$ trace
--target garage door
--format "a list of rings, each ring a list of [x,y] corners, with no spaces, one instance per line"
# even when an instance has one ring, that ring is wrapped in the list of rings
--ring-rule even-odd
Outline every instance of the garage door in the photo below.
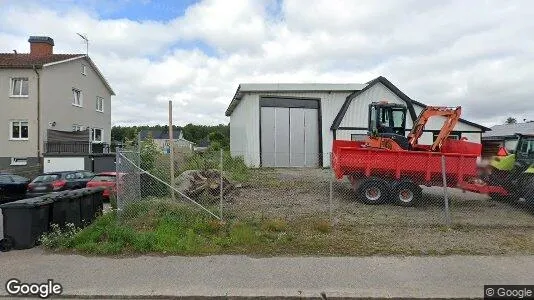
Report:
[[[261,106],[261,150],[262,166],[269,167],[317,167],[319,163],[319,116],[317,108],[297,107],[271,107]],[[293,106],[297,106],[298,102],[307,100],[299,100],[296,102],[290,102]]]

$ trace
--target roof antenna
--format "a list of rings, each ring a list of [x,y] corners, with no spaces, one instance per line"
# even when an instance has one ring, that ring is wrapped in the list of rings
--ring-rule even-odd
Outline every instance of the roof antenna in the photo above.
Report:
[[[87,34],[83,34],[77,33],[77,35],[81,37],[84,41],[86,45],[86,55],[88,56],[89,41],[87,37]]]

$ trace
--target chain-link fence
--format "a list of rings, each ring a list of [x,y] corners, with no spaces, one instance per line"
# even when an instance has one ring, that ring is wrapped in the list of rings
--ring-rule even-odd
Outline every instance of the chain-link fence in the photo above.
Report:
[[[120,220],[129,220],[136,217],[140,214],[147,213],[151,204],[155,206],[163,202],[170,203],[168,202],[180,203],[186,208],[196,212],[206,214],[216,219],[220,219],[220,206],[218,212],[212,204],[205,204],[191,198],[176,186],[175,181],[171,180],[171,173],[179,174],[178,158],[171,160],[170,155],[166,155],[162,153],[148,156],[144,155],[138,150],[128,150],[118,149],[116,152],[116,167],[117,177],[115,199],[116,197],[116,206]],[[221,179],[218,173],[212,176],[220,179],[212,179],[215,180]],[[219,194],[217,191],[217,200]]]
[[[531,199],[527,190],[516,193],[517,189],[526,189],[528,184],[517,185],[513,176],[500,183],[489,180],[475,157],[468,158],[455,155],[444,156],[436,153],[422,153],[405,157],[386,157],[357,153],[344,153],[330,159],[331,153],[320,154],[315,156],[277,153],[276,159],[269,162],[277,167],[264,166],[252,168],[246,165],[260,164],[262,159],[248,153],[220,151],[176,153],[173,165],[175,177],[171,182],[170,174],[171,162],[170,155],[161,155],[144,162],[137,151],[118,151],[117,156],[117,172],[124,174],[118,186],[117,202],[119,211],[127,211],[127,205],[142,200],[166,199],[186,203],[202,212],[224,220],[236,219],[273,218],[292,221],[323,220],[336,224],[351,225],[409,226],[444,226],[463,225],[486,226],[531,226],[534,219],[528,203]],[[505,195],[514,191],[513,195]]]

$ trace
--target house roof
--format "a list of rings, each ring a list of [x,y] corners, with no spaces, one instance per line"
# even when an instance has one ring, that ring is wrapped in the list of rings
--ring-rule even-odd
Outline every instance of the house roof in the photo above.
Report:
[[[526,123],[506,124],[500,125],[496,125],[491,127],[491,131],[483,133],[482,138],[486,140],[497,139],[502,139],[506,138],[515,137],[516,133],[528,135],[526,134],[534,134],[534,122],[528,122]]]
[[[208,138],[206,137],[204,138],[200,141],[198,143],[196,146],[199,147],[206,147],[206,148],[210,146],[211,143],[210,142]]]
[[[115,93],[108,82],[98,68],[91,59],[90,57],[84,54],[54,54],[36,57],[26,53],[0,53],[0,69],[29,69],[36,68],[40,69],[62,63],[64,63],[79,59],[86,59],[93,69],[95,71],[111,94],[111,95],[115,95]]]
[[[142,139],[146,139],[149,135],[154,139],[169,139],[169,134],[168,130],[142,130],[140,133],[140,138]],[[174,129],[173,132],[173,139],[177,140],[178,139],[180,138],[181,129]]]
[[[27,53],[0,53],[0,68],[26,68],[41,67],[46,64],[56,62],[67,60],[73,58],[86,56],[83,54],[55,54],[44,56],[37,57],[31,56]]]
[[[363,89],[366,85],[357,83],[345,83],[341,84],[329,83],[240,83],[231,102],[228,107],[225,113],[226,116],[230,116],[245,92],[280,92],[289,91],[293,92],[334,91],[345,91],[350,92]]]

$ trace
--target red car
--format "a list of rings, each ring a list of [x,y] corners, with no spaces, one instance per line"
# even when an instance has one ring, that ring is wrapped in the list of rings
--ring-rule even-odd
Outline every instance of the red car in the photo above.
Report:
[[[116,189],[117,172],[104,172],[96,174],[87,184],[87,187],[104,187],[106,188],[103,193],[103,198],[109,200],[111,193],[115,193]],[[119,178],[120,180],[122,174],[123,173],[119,174]]]

